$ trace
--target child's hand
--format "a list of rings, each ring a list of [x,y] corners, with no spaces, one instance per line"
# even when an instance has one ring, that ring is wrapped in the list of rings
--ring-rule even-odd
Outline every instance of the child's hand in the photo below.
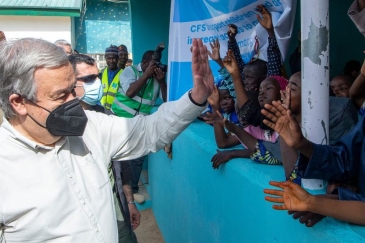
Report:
[[[207,112],[206,115],[207,116],[203,118],[207,124],[219,124],[223,125],[224,124],[224,120],[225,120],[222,116],[218,110],[217,110],[212,113]]]
[[[298,219],[300,223],[304,224],[308,227],[312,227],[313,226],[325,217],[326,216],[306,211],[302,211],[304,212],[298,211],[288,211],[289,214],[292,215],[293,219]]]
[[[227,53],[227,55],[223,60],[223,64],[224,66],[227,70],[232,76],[235,75],[239,75],[240,73],[238,65],[233,53],[230,49]]]
[[[287,85],[285,90],[281,90],[280,92],[281,96],[281,102],[283,107],[287,109],[290,109],[291,105],[291,89],[290,85],[291,84]]]
[[[270,37],[274,37],[274,33],[272,19],[271,13],[262,5],[258,5],[256,9],[261,15],[257,14],[256,17],[259,22],[267,31]]]
[[[226,119],[224,119],[223,124],[224,127],[230,132],[234,134],[235,134],[235,130],[234,128],[238,127],[230,121]]]
[[[220,98],[218,89],[216,85],[214,85],[212,94],[207,98],[209,99],[207,99],[210,105],[212,106],[213,110],[219,110],[220,108]]]
[[[211,47],[212,51],[211,53],[208,49],[208,54],[211,59],[217,62],[217,61],[221,60],[220,53],[220,44],[218,39],[214,39],[216,40],[213,40],[213,43],[209,43]]]
[[[233,24],[229,24],[228,27],[229,27],[227,33],[227,34],[229,37],[229,41],[233,41],[234,40],[236,36],[238,31],[237,30],[237,26]]]
[[[313,196],[304,190],[302,187],[295,183],[288,181],[283,182],[279,182],[271,181],[270,185],[283,189],[282,190],[266,189],[263,192],[270,195],[265,197],[265,200],[270,201],[268,202],[279,203],[276,205],[272,205],[273,209],[279,210],[302,211],[309,211],[309,206],[312,204]]]
[[[217,153],[213,156],[211,160],[212,164],[212,166],[214,169],[218,169],[221,164],[228,162],[231,158],[230,153],[231,155],[231,151],[229,150],[225,151],[221,151],[217,149]]]

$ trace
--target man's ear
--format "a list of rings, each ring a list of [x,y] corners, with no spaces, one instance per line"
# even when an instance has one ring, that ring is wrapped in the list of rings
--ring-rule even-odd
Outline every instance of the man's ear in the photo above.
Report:
[[[13,94],[9,96],[9,101],[13,109],[17,114],[22,115],[27,115],[27,108],[25,106],[25,99],[23,98],[18,94]]]

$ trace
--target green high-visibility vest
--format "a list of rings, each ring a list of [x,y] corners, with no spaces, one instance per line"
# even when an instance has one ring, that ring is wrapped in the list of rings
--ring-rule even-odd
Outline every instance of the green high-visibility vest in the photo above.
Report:
[[[155,81],[153,77],[148,79],[148,80],[139,93],[135,96],[131,98],[126,95],[126,91],[120,86],[116,95],[111,109],[113,113],[120,117],[125,117],[130,118],[135,116],[139,114],[146,115],[150,114],[150,112],[153,107],[160,89],[159,84]],[[136,80],[142,76],[142,71],[138,71],[134,66],[131,66],[136,76]]]
[[[119,88],[119,75],[122,73],[123,69],[120,70],[115,76],[112,81],[110,85],[109,86],[108,77],[108,68],[105,68],[102,74],[103,95],[102,99],[100,101],[101,105],[105,107],[106,109],[110,110],[117,92]]]

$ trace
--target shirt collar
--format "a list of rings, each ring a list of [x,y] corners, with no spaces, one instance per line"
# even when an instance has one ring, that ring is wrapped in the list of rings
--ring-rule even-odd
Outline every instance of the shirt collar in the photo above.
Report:
[[[136,67],[137,71],[138,71],[142,72],[141,63],[139,63]]]
[[[53,147],[40,144],[27,138],[15,129],[8,121],[4,116],[3,121],[0,130],[4,130],[3,129],[8,132],[10,137],[22,144],[27,146],[33,149],[39,149],[39,148],[48,150],[52,150],[54,148]],[[60,139],[56,144],[62,143],[62,145],[65,141],[64,139]]]

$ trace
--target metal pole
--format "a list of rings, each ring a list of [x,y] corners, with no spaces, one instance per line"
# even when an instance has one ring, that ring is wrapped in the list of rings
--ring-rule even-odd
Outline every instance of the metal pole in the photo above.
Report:
[[[301,0],[301,40],[302,76],[302,129],[304,136],[314,143],[321,144],[328,144],[329,142],[329,61],[329,0]],[[321,180],[303,180],[302,184],[304,188],[308,189],[315,192],[323,191],[326,183]]]

